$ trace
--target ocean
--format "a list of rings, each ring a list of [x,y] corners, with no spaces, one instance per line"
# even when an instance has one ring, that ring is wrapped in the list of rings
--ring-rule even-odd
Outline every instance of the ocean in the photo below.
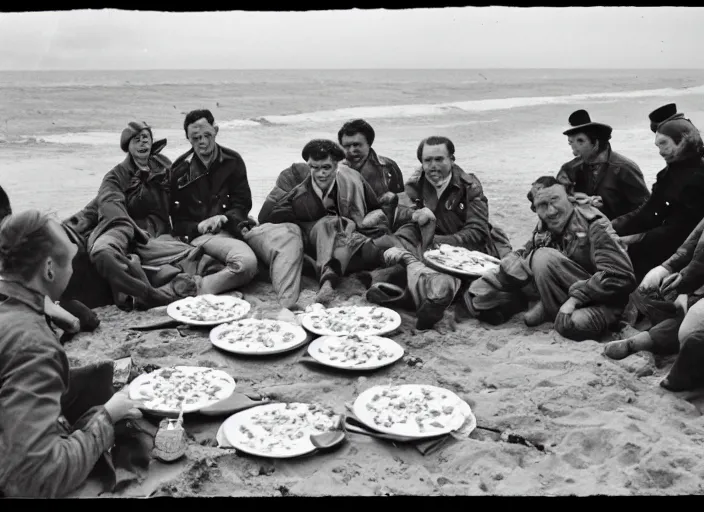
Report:
[[[506,229],[516,245],[525,242],[535,221],[525,197],[531,182],[540,175],[554,175],[572,156],[563,134],[570,112],[585,107],[593,119],[613,126],[612,148],[639,163],[650,186],[663,165],[649,129],[648,113],[662,104],[673,102],[698,125],[704,123],[704,70],[466,70],[211,70],[0,72],[0,184],[8,191],[14,209],[39,208],[67,218],[94,197],[103,176],[125,157],[119,147],[119,133],[130,120],[143,120],[153,126],[155,137],[169,139],[164,153],[173,160],[189,148],[182,125],[185,112],[198,108],[210,108],[220,128],[218,142],[239,152],[246,162],[256,213],[280,171],[301,159],[300,150],[309,139],[320,137],[335,139],[338,128],[348,119],[362,116],[374,126],[377,136],[373,146],[379,154],[395,159],[407,177],[417,167],[416,148],[421,139],[430,135],[445,135],[454,140],[458,165],[479,177],[488,198],[492,222]]]

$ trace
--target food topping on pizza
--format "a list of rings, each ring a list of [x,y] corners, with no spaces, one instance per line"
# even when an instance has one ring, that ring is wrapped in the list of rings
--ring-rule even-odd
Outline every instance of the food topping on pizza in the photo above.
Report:
[[[227,324],[217,335],[217,339],[236,349],[258,351],[256,350],[283,348],[300,340],[301,335],[305,338],[305,332],[299,327],[279,321],[262,319],[246,319]]]
[[[188,371],[178,368],[164,368],[148,374],[147,378],[140,383],[136,392],[143,400],[146,408],[154,410],[165,410],[178,411],[182,407],[202,403],[204,406],[228,397],[232,392],[232,382],[224,377],[220,372],[210,369],[204,368],[197,371]]]
[[[350,307],[332,308],[310,313],[308,317],[311,324],[314,329],[321,331],[343,335],[348,334],[358,334],[378,332],[386,329],[393,324],[395,320],[390,311],[385,308],[373,307]]]
[[[462,414],[458,400],[456,396],[425,387],[391,386],[376,394],[366,405],[366,409],[373,415],[373,420],[376,425],[390,428],[397,424],[407,424],[414,423],[420,433],[426,433],[435,429],[444,429],[451,424],[458,414]]]
[[[354,366],[363,365],[370,363],[380,363],[393,358],[395,354],[384,348],[379,338],[364,336],[350,335],[332,339],[325,345],[320,347],[319,352],[325,356],[331,362]]]
[[[176,312],[188,320],[206,322],[214,322],[222,320],[226,320],[246,313],[246,302],[238,300],[233,304],[232,300],[220,299],[214,296],[197,296],[181,302],[175,306]]]
[[[428,251],[424,255],[426,259],[446,267],[469,273],[481,273],[499,266],[496,259],[477,251],[471,251],[465,248],[453,246],[445,244],[441,244],[438,248]]]
[[[288,452],[292,451],[297,443],[311,435],[324,433],[335,429],[339,419],[333,411],[314,404],[294,403],[276,404],[257,408],[255,413],[251,415],[246,423],[239,426],[240,442],[257,451],[267,453],[278,451]]]

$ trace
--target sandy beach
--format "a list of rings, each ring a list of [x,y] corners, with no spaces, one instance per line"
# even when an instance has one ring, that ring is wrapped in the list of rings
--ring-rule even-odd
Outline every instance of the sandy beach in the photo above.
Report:
[[[521,435],[536,447],[508,443],[492,432],[477,428],[468,437],[451,440],[435,452],[424,456],[412,446],[395,444],[352,433],[338,450],[291,460],[259,458],[216,446],[215,435],[222,420],[187,414],[184,425],[191,439],[185,457],[172,465],[152,460],[147,479],[111,496],[133,497],[160,496],[518,495],[668,495],[701,493],[704,474],[704,419],[701,415],[704,393],[669,393],[658,386],[672,360],[637,354],[617,363],[602,356],[602,344],[596,341],[574,342],[560,337],[546,324],[533,330],[524,326],[521,315],[497,329],[471,319],[456,323],[453,307],[433,330],[416,332],[412,312],[400,312],[404,323],[391,337],[405,348],[405,357],[392,366],[371,372],[341,372],[299,361],[307,348],[276,356],[249,359],[219,351],[210,343],[207,330],[178,331],[174,329],[142,333],[130,332],[124,327],[154,317],[157,313],[123,313],[114,308],[98,309],[102,322],[96,333],[79,335],[66,346],[72,364],[76,365],[131,356],[137,365],[199,365],[222,369],[234,377],[239,386],[254,390],[276,401],[318,403],[341,413],[364,390],[375,385],[391,383],[438,385],[456,393],[471,406],[478,425]],[[269,283],[257,282],[242,290],[254,317],[291,319],[291,313],[277,308]],[[342,284],[339,297],[331,306],[364,304],[362,285],[353,278]],[[313,303],[315,283],[308,278],[299,305],[304,306]],[[73,495],[92,497],[100,491],[91,481]],[[423,365],[411,364],[416,357]]]
[[[79,334],[65,346],[73,366],[131,356],[136,365],[199,365],[223,369],[235,378],[238,386],[252,389],[276,401],[317,402],[340,413],[366,388],[385,383],[430,384],[453,390],[471,406],[479,426],[521,435],[535,446],[507,443],[497,434],[481,427],[425,456],[413,447],[352,434],[337,451],[289,460],[262,459],[215,446],[215,435],[222,420],[186,415],[185,426],[190,438],[186,457],[170,465],[152,460],[147,479],[106,497],[185,496],[464,495],[590,495],[701,494],[704,475],[704,392],[672,394],[657,386],[674,359],[639,354],[616,363],[602,355],[602,341],[573,342],[560,337],[547,324],[533,329],[525,327],[521,313],[500,328],[457,317],[453,306],[434,330],[416,332],[413,313],[400,311],[404,323],[390,337],[405,348],[405,357],[390,367],[363,373],[333,371],[299,361],[307,348],[267,358],[246,358],[225,353],[210,344],[207,330],[132,332],[126,327],[165,313],[126,313],[110,306],[96,311],[102,322],[96,332]],[[540,175],[553,175],[570,156],[563,132],[570,112],[586,107],[594,119],[614,125],[613,148],[640,164],[649,187],[662,167],[647,122],[648,111],[674,100],[696,125],[704,125],[704,97],[701,71],[682,74],[681,83],[698,89],[684,93],[674,89],[674,77],[660,83],[656,72],[627,87],[630,75],[609,76],[553,78],[550,71],[535,71],[530,77],[484,73],[495,85],[468,74],[465,82],[440,76],[435,83],[399,78],[364,77],[346,85],[351,92],[344,96],[333,79],[316,89],[301,78],[293,106],[284,85],[250,85],[251,99],[223,80],[204,93],[200,84],[121,85],[77,87],[63,84],[33,92],[30,86],[1,85],[8,94],[0,98],[0,114],[13,121],[0,132],[0,181],[15,209],[40,208],[66,218],[92,199],[105,173],[125,157],[118,149],[118,132],[132,118],[146,119],[155,126],[155,138],[168,137],[167,156],[174,158],[188,147],[180,126],[182,109],[210,107],[223,126],[218,141],[241,152],[247,164],[255,215],[279,172],[300,158],[300,147],[312,136],[334,138],[341,121],[324,109],[369,105],[369,99],[353,91],[384,91],[366,111],[378,132],[377,151],[396,160],[407,178],[415,166],[415,147],[424,136],[443,133],[456,141],[459,166],[479,177],[489,200],[491,222],[507,231],[515,248],[524,244],[536,222],[525,197],[531,182]],[[252,306],[251,316],[296,320],[291,313],[280,309],[265,275],[240,291]],[[457,102],[464,98],[478,98],[468,111],[455,106],[440,115],[426,112],[401,118],[375,110],[380,104]],[[365,304],[363,284],[352,278],[343,280],[332,306]],[[303,309],[313,302],[316,284],[308,277],[298,305]],[[567,94],[599,92],[618,89],[618,97],[573,98]],[[90,481],[72,496],[93,497],[100,490]],[[105,109],[89,113],[78,101],[86,99]],[[271,119],[251,127],[242,120],[266,115]],[[134,106],[126,108],[123,88],[133,94]],[[47,112],[43,94],[51,95],[55,110]],[[516,102],[518,96],[542,97],[540,102]],[[508,98],[500,106],[480,102]]]

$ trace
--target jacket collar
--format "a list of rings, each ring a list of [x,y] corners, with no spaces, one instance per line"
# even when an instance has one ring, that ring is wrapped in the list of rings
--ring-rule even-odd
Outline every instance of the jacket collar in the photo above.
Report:
[[[462,170],[455,164],[453,163],[451,170],[451,177],[447,188],[453,187],[456,188],[460,188],[460,184],[462,179],[461,174]],[[425,171],[421,169],[421,173],[420,182],[424,181],[427,182],[428,186],[435,188],[433,184],[426,178]]]
[[[159,164],[153,155],[151,155],[148,160],[149,172],[149,180],[164,175],[166,172],[166,168]],[[142,170],[137,167],[131,155],[128,153],[122,164],[129,171],[131,176],[139,177]]]
[[[4,295],[20,302],[28,306],[41,315],[45,315],[45,299],[43,294],[31,289],[20,283],[15,281],[9,281],[4,279],[0,279],[0,294]]]

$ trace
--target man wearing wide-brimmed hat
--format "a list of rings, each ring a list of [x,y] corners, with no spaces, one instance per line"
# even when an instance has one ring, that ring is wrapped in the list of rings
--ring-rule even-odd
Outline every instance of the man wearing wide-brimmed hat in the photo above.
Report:
[[[596,207],[611,220],[634,210],[646,201],[650,195],[641,171],[635,162],[612,150],[610,142],[613,127],[603,123],[593,122],[586,110],[577,110],[567,119],[571,127],[562,133],[567,136],[575,158],[564,164],[557,175],[557,179],[567,187],[569,193],[577,197],[580,202],[588,202]]]
[[[704,163],[702,159],[704,144],[698,129],[684,115],[676,113],[676,105],[670,104],[653,111],[649,117],[651,128],[655,127],[655,144],[667,166],[657,174],[651,197],[637,210],[613,220],[613,226],[616,231],[629,246],[628,250],[637,278],[642,280],[650,270],[660,265],[676,251],[704,216]]]

